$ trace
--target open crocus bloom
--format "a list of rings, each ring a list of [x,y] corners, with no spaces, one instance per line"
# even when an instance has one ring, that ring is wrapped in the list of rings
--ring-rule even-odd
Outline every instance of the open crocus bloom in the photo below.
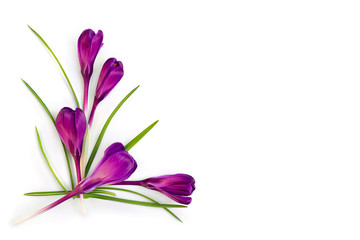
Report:
[[[81,69],[81,73],[83,77],[84,81],[84,112],[87,108],[88,94],[89,83],[91,76],[93,72],[93,67],[95,59],[102,45],[103,38],[103,34],[100,29],[96,35],[92,29],[87,29],[83,31],[78,40],[78,55]]]
[[[137,163],[129,153],[125,150],[124,146],[120,143],[115,143],[108,147],[103,157],[96,167],[93,172],[89,177],[85,178],[75,187],[73,191],[51,204],[39,210],[33,214],[15,223],[18,224],[31,218],[46,211],[75,196],[86,193],[90,192],[96,188],[104,185],[113,184],[117,182],[121,182],[125,180],[135,171],[137,167]]]
[[[81,109],[77,108],[75,111],[70,108],[66,107],[61,109],[57,116],[55,124],[60,137],[72,156],[75,162],[78,183],[81,179],[80,164],[80,157],[81,159],[83,141],[86,129],[86,118],[84,113]]]
[[[193,177],[189,175],[185,174],[176,174],[172,175],[166,175],[154,177],[139,181],[126,181],[115,183],[121,185],[139,185],[145,187],[149,189],[155,190],[160,192],[177,202],[183,204],[190,204],[192,199],[189,197],[195,189],[195,181]]]
[[[93,120],[94,114],[98,104],[104,99],[117,84],[120,81],[124,74],[122,61],[118,61],[114,58],[109,58],[104,64],[101,71],[98,82],[96,90],[93,104],[89,120],[89,125],[91,126]]]
[[[114,183],[123,181],[130,177],[132,173],[136,170],[137,166],[136,162],[129,153],[125,150],[124,146],[120,143],[114,143],[106,149],[103,157],[94,170],[92,174],[88,177],[82,180],[79,184],[74,190],[78,188],[82,193],[86,193],[91,191],[101,186],[114,184]]]

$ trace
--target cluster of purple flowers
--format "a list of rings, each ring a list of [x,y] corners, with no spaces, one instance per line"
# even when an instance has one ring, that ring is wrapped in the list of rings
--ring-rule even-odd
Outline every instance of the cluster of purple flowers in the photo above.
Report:
[[[124,145],[118,142],[114,143],[107,148],[102,158],[99,162],[90,176],[84,178],[84,170],[81,164],[86,131],[90,130],[98,104],[106,97],[122,78],[124,74],[122,62],[114,58],[110,58],[104,63],[99,76],[91,111],[88,120],[85,114],[88,104],[88,96],[89,84],[93,71],[95,59],[99,51],[103,44],[103,34],[101,30],[96,33],[90,29],[83,31],[78,40],[78,53],[82,76],[84,81],[84,92],[83,109],[77,108],[74,110],[68,107],[61,109],[56,118],[55,124],[59,135],[62,141],[73,158],[76,170],[77,184],[75,188],[65,196],[53,203],[20,221],[23,221],[52,208],[70,198],[90,192],[101,186],[108,185],[136,185],[160,192],[175,201],[182,204],[190,204],[192,200],[190,196],[195,189],[195,182],[194,178],[186,174],[180,174],[166,175],[144,179],[139,181],[126,181],[137,168],[137,164],[134,158],[125,149]]]

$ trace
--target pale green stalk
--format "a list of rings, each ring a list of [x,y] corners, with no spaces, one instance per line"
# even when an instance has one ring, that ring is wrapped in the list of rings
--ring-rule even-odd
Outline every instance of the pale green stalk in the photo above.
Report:
[[[83,142],[81,155],[80,162],[81,179],[85,178],[84,177],[84,173],[86,164],[87,155],[88,155],[89,135],[89,129],[90,131],[88,124],[87,126],[84,137]]]

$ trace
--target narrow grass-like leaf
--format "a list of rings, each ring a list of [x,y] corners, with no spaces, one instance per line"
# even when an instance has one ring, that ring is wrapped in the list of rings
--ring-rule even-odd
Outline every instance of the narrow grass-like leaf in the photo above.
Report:
[[[28,25],[29,28],[41,41],[50,52],[58,64],[71,90],[75,100],[77,107],[80,108],[80,106],[76,95],[74,90],[66,73],[58,59],[52,50],[43,38],[32,28]]]
[[[93,198],[105,200],[107,200],[119,202],[130,204],[138,205],[143,206],[153,207],[157,207],[164,208],[164,207],[169,208],[184,208],[188,207],[184,205],[168,204],[160,204],[148,202],[138,201],[126,199],[119,198],[108,196],[101,195],[89,193],[85,195],[89,196],[87,197]]]
[[[184,205],[170,204],[164,204],[154,203],[139,201],[132,200],[119,198],[110,196],[100,195],[96,193],[93,193],[94,191],[93,192],[84,194],[84,197],[94,198],[98,199],[107,200],[125,203],[151,207],[170,208],[184,208],[188,207]],[[64,191],[49,191],[45,192],[32,192],[26,193],[23,195],[30,196],[47,196],[60,195],[64,195],[67,193]]]
[[[55,178],[59,184],[64,190],[65,191],[68,193],[66,189],[57,176],[54,171],[47,157],[43,148],[41,140],[40,135],[36,127],[35,126],[38,142],[39,146],[42,153],[45,159],[48,166]]]
[[[68,193],[65,191],[46,191],[44,192],[32,192],[26,193],[23,195],[28,196],[47,196],[60,195],[64,195]]]
[[[50,118],[52,121],[55,126],[55,120],[50,111],[46,105],[38,95],[25,80],[21,79],[23,82],[32,93],[37,99],[47,113]]]
[[[100,189],[115,190],[127,192],[141,196],[155,203],[159,204],[160,203],[155,200],[145,195],[131,190],[119,188],[109,187],[101,187],[96,189]],[[168,209],[169,208],[164,207],[164,211],[165,210],[179,221],[182,222],[180,218],[176,216],[173,212]]]
[[[94,190],[90,193],[94,193],[103,194],[110,195],[116,197],[116,194],[110,191],[109,191],[98,189]]]
[[[135,137],[128,143],[126,144],[125,149],[128,151],[140,140],[157,124],[159,120],[156,121],[150,125]]]
[[[61,195],[65,195],[69,192],[67,191],[47,191],[43,192],[31,192],[23,194],[26,196],[48,196]],[[103,190],[99,189],[101,190],[95,190],[90,193],[92,193],[105,194],[113,196],[116,196],[116,194],[110,191]]]
[[[99,147],[104,135],[107,128],[112,119],[119,109],[128,98],[138,89],[140,85],[139,85],[135,88],[124,97],[119,103],[110,115],[104,125],[95,144],[93,149],[86,166],[85,171],[84,177],[86,177],[88,174],[91,166]]]
[[[48,108],[41,98],[39,96],[31,87],[25,80],[21,79],[23,82],[35,97],[39,102],[47,113],[53,124],[56,129],[55,120]],[[74,189],[74,184],[72,176],[72,170],[71,172],[70,162],[65,145],[63,143],[60,138],[59,138],[63,148],[64,153],[66,160],[69,173],[72,189]]]

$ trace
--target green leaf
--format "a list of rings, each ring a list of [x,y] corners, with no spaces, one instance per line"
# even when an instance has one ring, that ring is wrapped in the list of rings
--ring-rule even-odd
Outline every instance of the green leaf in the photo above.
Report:
[[[45,103],[42,100],[39,96],[31,87],[25,80],[21,79],[23,82],[31,92],[36,98],[42,106],[47,113],[53,124],[56,129],[55,121],[54,117],[53,117]],[[66,160],[69,173],[72,189],[74,189],[74,184],[72,176],[72,173],[70,165],[70,161],[68,157],[67,151],[65,146],[61,140],[60,138],[59,138],[63,148],[64,153]]]
[[[55,120],[50,111],[46,105],[38,95],[25,80],[21,79],[23,82],[32,93],[37,99],[47,113],[50,118],[52,121],[55,126]]]
[[[115,190],[122,191],[132,193],[143,197],[155,203],[159,204],[160,203],[151,198],[145,195],[131,190],[119,188],[109,187],[99,187],[101,188],[96,188],[99,189]],[[176,216],[173,212],[168,209],[169,208],[164,207],[164,211],[165,210],[179,221],[182,222],[180,218]]]
[[[110,191],[103,190],[97,189],[93,190],[91,193],[105,194],[110,195],[115,197],[116,195],[116,194]]]
[[[125,203],[130,204],[138,205],[143,206],[154,207],[158,207],[165,208],[163,207],[170,208],[184,208],[188,207],[184,205],[168,204],[160,204],[147,202],[139,201],[132,200],[119,198],[108,196],[101,195],[89,193],[87,194],[83,194],[89,197],[98,199],[107,200]]]
[[[28,196],[45,196],[60,195],[64,195],[68,193],[69,192],[63,191],[47,191],[45,192],[32,192],[26,193],[23,195]]]
[[[65,195],[69,193],[68,191],[47,191],[43,192],[31,192],[23,194],[26,196],[48,196],[61,195]],[[116,194],[112,192],[103,190],[95,190],[90,193],[108,194],[106,195],[116,196]]]
[[[40,135],[36,127],[35,127],[37,135],[37,137],[40,149],[45,159],[48,166],[55,178],[59,184],[64,190],[65,191],[68,193],[66,189],[57,176],[54,171],[47,157],[43,148],[41,140]]]
[[[84,197],[96,198],[97,199],[107,200],[125,203],[151,207],[170,208],[184,208],[188,207],[184,205],[170,204],[162,204],[154,203],[139,201],[132,200],[119,198],[108,196],[101,195],[93,193],[86,193],[85,192]],[[30,196],[43,196],[60,195],[64,195],[67,193],[64,191],[49,191],[45,192],[34,192],[26,193],[23,195]]]
[[[99,147],[104,135],[107,128],[112,119],[119,109],[128,98],[138,89],[140,85],[138,85],[138,86],[128,93],[120,102],[110,115],[104,125],[96,142],[93,149],[86,166],[85,171],[84,177],[86,177],[88,174],[91,166]]]
[[[157,124],[159,120],[156,121],[150,125],[135,137],[128,143],[126,144],[125,149],[128,151],[140,140]]]
[[[42,37],[32,28],[28,25],[29,29],[40,39],[45,46],[50,52],[58,64],[62,72],[65,77],[68,84],[71,90],[75,100],[77,107],[80,108],[80,106],[76,95],[74,90],[66,73],[58,59],[52,50]]]

